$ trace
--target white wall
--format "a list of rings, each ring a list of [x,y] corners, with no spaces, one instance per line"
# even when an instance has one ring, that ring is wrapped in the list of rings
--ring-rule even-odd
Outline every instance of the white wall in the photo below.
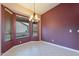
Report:
[[[1,3],[0,5],[0,56],[1,54]]]

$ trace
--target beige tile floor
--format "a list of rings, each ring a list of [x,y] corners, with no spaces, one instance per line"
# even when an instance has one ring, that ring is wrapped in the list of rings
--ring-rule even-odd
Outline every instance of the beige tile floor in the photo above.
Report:
[[[79,53],[72,51],[59,47],[56,47],[58,46],[48,44],[43,41],[32,41],[30,42],[18,45],[13,47],[5,53],[4,52],[3,56],[79,56]]]

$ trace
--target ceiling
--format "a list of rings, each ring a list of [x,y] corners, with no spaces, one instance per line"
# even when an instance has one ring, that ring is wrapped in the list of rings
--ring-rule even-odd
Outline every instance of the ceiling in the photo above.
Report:
[[[44,14],[44,13],[58,5],[60,3],[35,3],[35,12],[41,15]],[[34,11],[34,3],[17,3],[20,5],[33,11]]]

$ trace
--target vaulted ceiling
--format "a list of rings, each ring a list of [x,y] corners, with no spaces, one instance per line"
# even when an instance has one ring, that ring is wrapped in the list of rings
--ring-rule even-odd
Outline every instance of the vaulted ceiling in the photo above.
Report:
[[[36,13],[40,14],[41,15],[51,9],[58,5],[60,3],[35,3],[35,9]],[[33,11],[34,11],[34,3],[21,3],[18,5],[20,5]]]
[[[23,14],[29,16],[32,14],[33,14],[34,8],[34,3],[3,3],[3,5],[4,5],[13,11],[18,12],[16,13]],[[58,3],[35,3],[35,11],[39,16],[43,14],[49,10],[57,6],[58,5],[60,4]]]

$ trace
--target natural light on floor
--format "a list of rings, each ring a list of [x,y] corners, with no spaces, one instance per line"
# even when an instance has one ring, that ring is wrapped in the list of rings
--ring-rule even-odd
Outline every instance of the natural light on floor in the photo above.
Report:
[[[77,54],[77,52],[66,49],[59,47],[54,44],[49,43],[42,41],[33,41],[19,45],[15,46],[9,50],[5,53],[2,55],[7,56],[70,56],[77,55],[75,56],[79,55],[79,51]]]

